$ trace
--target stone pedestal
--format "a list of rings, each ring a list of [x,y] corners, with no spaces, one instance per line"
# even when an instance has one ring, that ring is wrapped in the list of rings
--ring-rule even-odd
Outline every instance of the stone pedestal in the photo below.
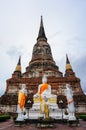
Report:
[[[53,119],[62,119],[62,114],[61,109],[58,108],[57,102],[57,98],[58,97],[54,96],[50,98],[48,98],[49,114],[49,117]],[[44,117],[44,115],[42,114],[40,114],[40,99],[35,97],[34,100],[34,102],[32,107],[29,111],[29,119],[39,119],[40,117]]]
[[[69,113],[69,121],[76,121],[76,119],[75,114],[71,115]]]
[[[24,118],[22,113],[18,113],[18,117],[17,117],[16,121],[24,121]]]

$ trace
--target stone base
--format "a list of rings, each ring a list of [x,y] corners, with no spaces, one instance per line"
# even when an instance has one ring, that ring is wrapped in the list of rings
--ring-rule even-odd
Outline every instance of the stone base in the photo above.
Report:
[[[69,121],[76,121],[76,119],[75,115],[71,116],[69,114]]]
[[[41,124],[39,123],[35,126],[38,128],[55,128],[57,127],[53,124]]]
[[[17,116],[16,121],[21,122],[25,121],[24,120],[24,116],[23,113],[18,113],[18,118]]]
[[[14,121],[15,126],[24,126],[25,124],[25,120],[21,121],[14,120],[16,121]]]
[[[40,99],[37,97],[33,97],[34,102],[32,107],[29,111],[29,119],[39,119],[40,117],[44,117],[45,119],[45,115],[43,113],[41,116],[40,111]],[[53,118],[54,120],[58,114],[57,110],[59,109],[57,103],[57,97],[54,95],[50,97],[48,97],[48,102],[47,100],[49,111],[49,117]]]
[[[61,118],[66,119],[68,119],[69,116],[68,115],[64,115],[64,113],[62,113],[61,109],[59,109],[57,105],[51,105],[49,108],[49,116],[50,118],[58,120],[59,119],[63,119]],[[39,119],[41,116],[43,119],[44,116],[40,114],[40,106],[36,106],[38,107],[32,107],[29,111],[29,119]],[[63,114],[63,115],[62,116],[62,114]]]
[[[68,122],[68,126],[73,126],[71,127],[75,126],[79,126],[79,121],[77,120],[69,120]]]

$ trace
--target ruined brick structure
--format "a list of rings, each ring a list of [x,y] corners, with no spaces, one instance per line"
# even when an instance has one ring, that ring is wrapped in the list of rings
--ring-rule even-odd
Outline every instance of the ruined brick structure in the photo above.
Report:
[[[18,92],[21,87],[22,82],[23,83],[26,84],[29,96],[29,100],[30,98],[32,101],[33,94],[37,92],[38,86],[41,82],[41,81],[43,74],[46,74],[48,79],[48,83],[52,86],[52,93],[59,95],[64,95],[64,91],[66,83],[71,84],[74,95],[83,95],[83,92],[81,88],[80,79],[76,77],[76,76],[73,70],[67,55],[66,56],[66,63],[65,72],[64,76],[63,74],[59,69],[59,68],[56,64],[53,58],[50,46],[47,41],[47,37],[46,37],[44,28],[43,24],[43,20],[41,16],[41,19],[39,31],[36,44],[35,44],[33,48],[32,57],[31,62],[30,60],[28,67],[27,65],[26,70],[23,74],[21,71],[21,57],[19,57],[19,60],[15,70],[13,73],[11,78],[6,81],[7,85],[6,91],[4,95],[1,97],[0,101],[2,105],[3,109],[8,108],[8,111],[16,111],[17,98]],[[4,99],[4,103],[3,101]],[[83,101],[84,103],[84,100]]]

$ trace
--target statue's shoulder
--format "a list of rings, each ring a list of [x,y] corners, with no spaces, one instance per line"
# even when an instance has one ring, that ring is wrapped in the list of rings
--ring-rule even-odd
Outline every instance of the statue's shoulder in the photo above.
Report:
[[[38,87],[40,88],[43,84],[40,84]]]
[[[19,92],[23,92],[22,88],[21,90],[20,88]]]
[[[52,85],[48,84],[49,87],[52,87],[50,86]]]

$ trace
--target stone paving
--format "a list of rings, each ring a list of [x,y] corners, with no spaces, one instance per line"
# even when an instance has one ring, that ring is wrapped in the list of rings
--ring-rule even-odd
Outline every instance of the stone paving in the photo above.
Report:
[[[19,127],[20,126],[15,126],[15,125],[12,119],[10,120],[9,121],[0,123],[0,130],[52,130],[50,129],[59,130],[86,130],[86,122],[81,120],[80,121],[80,126],[74,127],[76,126],[71,127],[66,124],[61,124],[57,123],[55,124],[55,128],[37,128],[35,124],[29,124],[29,123],[26,125]]]

